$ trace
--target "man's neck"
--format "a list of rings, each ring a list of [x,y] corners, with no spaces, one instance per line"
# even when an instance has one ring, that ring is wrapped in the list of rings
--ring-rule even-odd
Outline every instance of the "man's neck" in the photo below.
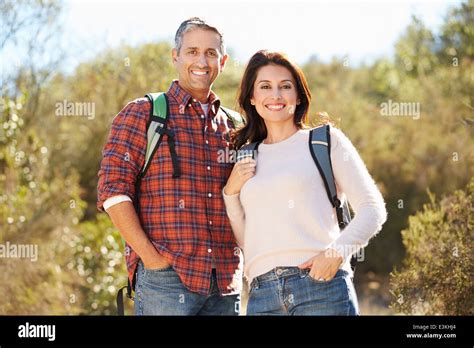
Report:
[[[198,91],[191,91],[188,89],[180,85],[180,87],[188,93],[195,99],[201,103],[205,104],[208,103],[209,96],[211,92],[211,89],[202,92]]]

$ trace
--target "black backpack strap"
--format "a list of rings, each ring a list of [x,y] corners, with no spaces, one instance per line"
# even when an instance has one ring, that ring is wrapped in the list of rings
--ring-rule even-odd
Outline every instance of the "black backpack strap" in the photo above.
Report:
[[[133,278],[133,285],[130,281],[128,277],[126,286],[124,286],[118,290],[116,298],[117,310],[117,315],[119,316],[123,316],[125,315],[124,308],[123,291],[126,287],[127,291],[126,296],[133,301],[134,301],[134,297],[133,297],[132,293],[135,289],[135,286],[137,269],[136,268]]]
[[[116,296],[117,311],[117,315],[119,316],[123,316],[125,315],[124,310],[123,291],[126,287],[128,293],[128,287],[129,285],[126,286],[124,286],[118,290],[117,297]]]
[[[331,161],[331,150],[330,125],[325,125],[320,127],[315,128],[310,131],[309,144],[310,152],[323,181],[329,200],[334,208],[335,208],[339,226],[342,231],[351,221],[350,209],[346,200],[343,205],[337,196],[337,191]],[[351,260],[351,266],[354,271],[355,269],[356,258],[354,255]]]
[[[255,160],[260,142],[254,142],[249,144],[248,144],[241,147],[237,152],[237,162],[247,157],[250,157]]]

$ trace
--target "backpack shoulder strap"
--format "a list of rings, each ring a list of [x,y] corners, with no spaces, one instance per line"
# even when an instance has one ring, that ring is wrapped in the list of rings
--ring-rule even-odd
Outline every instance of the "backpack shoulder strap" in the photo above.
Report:
[[[140,175],[142,178],[147,171],[154,153],[158,147],[166,130],[166,126],[169,113],[168,101],[165,93],[162,92],[158,93],[150,93],[145,96],[150,100],[151,104],[150,116],[147,125],[147,145],[144,165],[141,170]]]
[[[245,124],[245,122],[241,115],[237,112],[228,108],[226,108],[222,106],[220,106],[220,109],[225,113],[227,117],[231,119],[233,123],[235,128],[239,128],[241,125]]]
[[[255,159],[260,142],[252,142],[254,143],[247,144],[243,146],[238,150],[237,155],[237,162],[247,157],[252,157],[250,158]]]
[[[328,125],[318,127],[311,130],[309,140],[310,152],[323,180],[329,200],[334,208],[336,205],[337,194],[330,156],[330,129]]]
[[[336,210],[339,226],[342,230],[350,221],[350,211],[346,201],[343,206],[337,196],[337,192],[330,154],[331,150],[330,125],[325,125],[320,127],[315,128],[310,131],[309,144],[311,154],[321,176],[330,202]]]
[[[345,200],[343,205],[338,198],[332,166],[331,159],[331,150],[330,125],[325,125],[320,127],[315,128],[310,131],[309,142],[310,151],[314,161],[323,180],[329,200],[334,208],[335,208],[339,226],[341,230],[347,226],[351,220],[351,216],[349,206],[347,200]],[[350,262],[352,270],[355,271],[357,259],[355,255],[353,255]]]

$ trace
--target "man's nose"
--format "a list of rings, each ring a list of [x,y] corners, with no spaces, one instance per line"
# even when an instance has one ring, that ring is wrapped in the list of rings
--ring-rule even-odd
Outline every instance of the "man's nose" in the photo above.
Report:
[[[205,54],[201,54],[200,56],[199,54],[198,63],[200,68],[206,68],[207,66],[207,60]]]

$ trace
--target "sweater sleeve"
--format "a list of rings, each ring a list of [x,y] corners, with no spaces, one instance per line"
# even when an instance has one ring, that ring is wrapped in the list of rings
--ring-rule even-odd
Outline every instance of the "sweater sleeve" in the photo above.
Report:
[[[234,234],[238,245],[241,248],[245,247],[244,246],[245,219],[244,209],[241,204],[240,199],[240,194],[228,195],[225,194],[223,188],[222,192],[227,212],[231,225]]]
[[[331,127],[331,158],[336,184],[339,191],[345,194],[355,214],[352,220],[341,233],[339,237],[330,246],[343,256],[344,262],[361,248],[366,246],[369,240],[379,232],[387,217],[384,200],[382,196],[359,154],[349,139],[345,136],[341,130]]]

